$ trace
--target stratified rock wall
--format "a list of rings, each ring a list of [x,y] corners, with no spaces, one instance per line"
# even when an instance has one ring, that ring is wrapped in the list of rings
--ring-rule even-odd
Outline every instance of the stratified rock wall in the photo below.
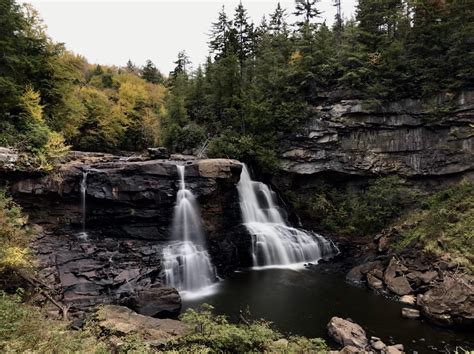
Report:
[[[394,103],[377,105],[358,100],[346,100],[328,101],[315,108],[313,117],[304,127],[285,139],[281,145],[282,170],[292,174],[307,175],[327,172],[361,176],[385,175],[394,173],[407,177],[430,177],[464,173],[474,170],[474,91],[461,93],[457,96],[445,94],[428,101],[408,99]]]

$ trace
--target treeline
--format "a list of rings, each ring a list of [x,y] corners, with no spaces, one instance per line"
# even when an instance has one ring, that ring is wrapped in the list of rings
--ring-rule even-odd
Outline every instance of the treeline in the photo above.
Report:
[[[164,85],[164,78],[150,60],[140,69],[129,61],[124,68],[91,65],[82,57],[67,51],[64,46],[51,40],[46,33],[46,28],[35,9],[29,5],[19,5],[13,0],[0,0],[0,146],[13,146],[35,157],[39,169],[46,169],[71,146],[76,149],[98,151],[139,150],[160,144],[160,121],[165,112],[166,89]]]
[[[288,23],[289,11],[279,6],[257,25],[251,21],[244,6],[240,3],[231,17],[222,9],[212,26],[208,45],[210,53],[205,64],[191,71],[189,59],[184,51],[179,53],[174,70],[165,78],[150,61],[140,68],[129,62],[124,68],[90,65],[84,58],[67,51],[64,46],[51,41],[38,14],[30,5],[19,5],[13,0],[0,0],[0,145],[13,146],[37,156],[39,165],[46,165],[65,152],[68,145],[76,149],[101,151],[142,150],[149,146],[165,145],[174,152],[194,153],[205,150],[209,156],[230,157],[269,168],[277,165],[276,147],[282,136],[292,131],[309,117],[313,106],[320,104],[320,98],[330,91],[349,91],[351,96],[376,101],[428,96],[444,90],[457,90],[473,86],[474,11],[471,0],[359,0],[354,19],[344,21],[337,16],[331,28],[322,22],[317,0],[298,1],[292,11],[296,19],[295,23]]]
[[[322,21],[316,0],[297,1],[293,14],[297,19],[295,23],[288,23],[288,11],[278,5],[273,13],[263,18],[259,25],[252,23],[244,6],[240,4],[231,17],[222,9],[212,27],[209,42],[210,55],[205,64],[192,73],[182,69],[186,59],[181,53],[177,67],[170,80],[169,114],[164,127],[164,142],[172,149],[178,151],[195,148],[209,139],[209,155],[214,156],[228,156],[270,167],[277,163],[276,146],[281,136],[292,130],[311,115],[311,107],[318,104],[328,91],[342,90],[351,92],[351,97],[371,99],[376,102],[401,98],[429,96],[444,90],[458,90],[473,85],[474,12],[470,0],[359,0],[354,19],[344,21],[337,16],[331,29]]]

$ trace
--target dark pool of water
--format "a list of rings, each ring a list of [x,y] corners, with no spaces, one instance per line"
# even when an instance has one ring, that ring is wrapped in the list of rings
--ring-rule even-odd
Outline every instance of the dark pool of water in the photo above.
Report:
[[[466,331],[455,331],[437,327],[425,322],[401,318],[402,304],[378,295],[367,289],[347,283],[342,276],[310,270],[267,269],[265,270],[251,270],[235,273],[229,278],[219,284],[215,293],[198,299],[182,301],[184,308],[198,308],[203,303],[214,305],[216,313],[224,314],[236,320],[240,309],[249,308],[253,318],[263,318],[273,322],[276,328],[283,332],[311,337],[322,337],[329,341],[327,337],[326,326],[332,316],[337,316],[352,319],[363,327],[369,336],[373,335],[379,337],[386,343],[402,343],[408,352],[417,351],[421,353],[439,351],[444,352],[453,351],[458,346],[467,349],[474,349],[474,335]]]

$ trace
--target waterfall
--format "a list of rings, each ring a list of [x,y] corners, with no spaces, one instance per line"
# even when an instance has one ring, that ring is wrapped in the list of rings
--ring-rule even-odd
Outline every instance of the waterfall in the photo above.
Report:
[[[176,288],[180,291],[189,292],[195,292],[211,285],[216,279],[215,271],[206,248],[206,245],[201,223],[199,211],[195,197],[190,190],[186,189],[185,178],[185,166],[177,166],[180,179],[180,186],[177,196],[172,225],[172,242],[164,248],[163,253],[164,280],[167,285]]]
[[[299,265],[309,262],[316,262],[324,257],[329,256],[337,252],[336,246],[318,234],[291,227],[287,225],[277,205],[275,193],[265,184],[252,180],[246,166],[244,164],[241,175],[237,188],[238,188],[241,210],[244,224],[252,237],[252,249],[253,263],[255,267],[270,266],[280,266],[285,267]]]
[[[82,223],[82,232],[79,233],[78,237],[81,239],[87,239],[88,236],[86,230],[86,204],[87,184],[87,180],[88,172],[83,170],[82,177],[80,184],[81,201]]]

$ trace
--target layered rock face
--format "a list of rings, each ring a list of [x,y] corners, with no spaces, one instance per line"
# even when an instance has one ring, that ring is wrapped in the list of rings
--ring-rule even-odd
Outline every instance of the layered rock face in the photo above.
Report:
[[[19,179],[17,175],[10,183],[11,192],[30,217],[30,221],[43,226],[44,232],[40,233],[34,245],[38,253],[42,277],[55,287],[62,300],[79,310],[83,310],[99,303],[125,304],[143,314],[157,316],[166,316],[178,314],[181,306],[177,291],[164,288],[161,277],[161,254],[163,246],[171,239],[170,229],[179,182],[176,164],[185,164],[186,185],[197,198],[201,207],[201,215],[213,261],[221,275],[240,266],[250,265],[250,237],[242,227],[237,190],[235,186],[239,179],[242,166],[238,161],[225,159],[179,161],[165,160],[147,160],[141,157],[120,157],[104,154],[71,153],[58,172],[45,176],[25,175]],[[85,185],[86,213],[85,217],[87,236],[81,234],[83,217],[81,198],[81,182]]]
[[[390,104],[377,105],[358,100],[328,99],[319,106],[314,108],[314,115],[307,125],[291,136],[287,137],[282,144],[280,150],[283,171],[301,175],[310,175],[325,172],[331,172],[349,175],[370,176],[395,173],[407,177],[423,177],[444,176],[469,172],[474,169],[474,134],[472,126],[474,122],[474,91],[461,93],[456,96],[445,94],[428,101],[408,99]]]

